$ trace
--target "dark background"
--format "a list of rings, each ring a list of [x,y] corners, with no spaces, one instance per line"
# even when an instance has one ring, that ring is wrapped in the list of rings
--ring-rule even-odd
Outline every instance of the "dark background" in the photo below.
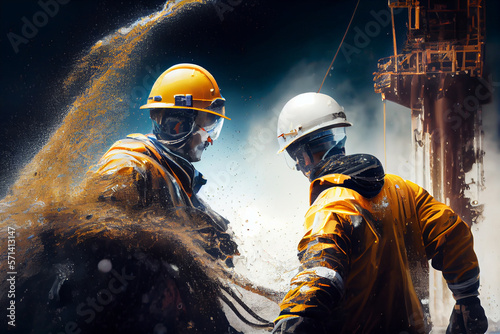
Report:
[[[219,1],[234,6],[220,16],[214,3],[197,5],[156,28],[139,55],[142,66],[138,67],[134,78],[137,82],[136,90],[130,92],[136,103],[129,108],[136,110],[146,96],[143,79],[153,67],[156,76],[171,65],[181,62],[195,62],[209,69],[217,79],[228,102],[228,108],[232,104],[233,118],[245,129],[245,117],[250,113],[258,96],[269,90],[281,80],[290,67],[302,61],[318,64],[328,64],[334,55],[350,18],[356,2],[343,0],[305,1],[248,0],[236,1]],[[96,41],[144,16],[161,9],[165,1],[109,0],[73,0],[59,5],[58,12],[25,44],[20,44],[17,54],[6,36],[10,32],[20,35],[24,17],[30,21],[42,9],[38,1],[2,0],[1,5],[0,57],[2,85],[0,93],[0,198],[4,196],[8,188],[15,180],[16,174],[40,149],[63,118],[67,107],[73,102],[76,92],[63,90],[62,83],[77,60],[81,58]],[[336,60],[333,77],[328,77],[322,92],[328,93],[337,84],[348,78],[356,87],[352,100],[374,95],[372,79],[378,59],[392,54],[391,28],[389,24],[372,41],[370,45],[348,59],[340,54]],[[492,73],[494,82],[500,81],[499,68],[496,63],[499,52],[498,42],[499,26],[497,16],[500,11],[499,1],[488,0],[488,38],[487,69]],[[363,23],[373,19],[369,12],[387,9],[387,0],[368,1],[362,0],[352,26],[365,27]],[[406,14],[396,16],[399,50],[404,40]],[[318,84],[309,89],[316,92],[327,67],[317,74]],[[351,30],[345,41],[352,45],[355,32]],[[163,68],[156,69],[157,64],[164,64]],[[149,124],[144,116],[144,124]]]

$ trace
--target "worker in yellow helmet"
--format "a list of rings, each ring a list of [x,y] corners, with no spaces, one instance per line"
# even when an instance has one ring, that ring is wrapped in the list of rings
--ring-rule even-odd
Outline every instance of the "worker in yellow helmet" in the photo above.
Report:
[[[147,102],[141,109],[149,109],[153,125],[153,133],[148,135],[132,134],[125,139],[117,142],[105,153],[98,164],[99,169],[97,174],[111,178],[136,173],[134,181],[138,186],[135,197],[126,190],[122,193],[111,185],[102,191],[101,199],[111,199],[116,202],[120,202],[130,206],[145,207],[153,203],[158,203],[165,207],[191,206],[205,208],[196,194],[206,181],[201,174],[193,167],[192,162],[200,161],[203,151],[218,138],[224,119],[229,119],[225,114],[225,101],[213,76],[206,70],[198,65],[188,64],[178,64],[168,69],[160,75],[153,86]]]
[[[305,233],[298,246],[300,264],[299,271],[291,281],[290,290],[280,304],[281,311],[275,322],[273,333],[425,333],[429,331],[426,315],[420,299],[428,288],[420,283],[427,281],[429,259],[434,268],[441,271],[456,300],[447,333],[484,333],[487,328],[487,319],[478,299],[479,273],[478,261],[473,249],[473,238],[469,226],[446,205],[438,202],[422,188],[395,175],[385,174],[381,163],[373,156],[366,154],[345,155],[345,128],[350,126],[343,109],[332,97],[318,93],[306,93],[294,97],[284,107],[278,119],[278,140],[281,152],[286,151],[296,166],[310,181],[310,207],[305,216]]]
[[[153,134],[132,134],[117,142],[107,151],[87,178],[86,188],[89,193],[103,201],[126,208],[139,209],[155,206],[163,208],[165,217],[185,217],[188,233],[198,233],[195,243],[201,242],[206,253],[226,267],[233,267],[232,258],[238,253],[236,244],[228,232],[228,221],[214,211],[196,195],[207,180],[191,164],[200,160],[205,149],[217,139],[225,119],[229,119],[225,114],[225,101],[214,78],[206,69],[194,64],[179,64],[169,68],[158,77],[145,104],[140,108],[149,110],[153,126]],[[209,286],[211,290],[217,287],[203,275],[185,274],[197,266],[192,263],[173,263],[185,276],[196,275],[194,281],[178,282],[178,274],[173,274],[168,277],[158,277],[160,286],[129,288],[135,291],[145,291],[139,304],[134,327],[124,324],[124,331],[140,328],[146,332],[153,332],[154,322],[159,320],[168,332],[205,333],[236,333],[228,323],[217,298],[213,298],[210,305],[200,305],[200,310],[188,310],[186,299],[191,300],[191,307],[196,307],[196,295],[206,293],[201,286]],[[163,318],[149,313],[148,309],[160,309]],[[150,270],[142,275],[152,275]],[[170,319],[185,319],[173,322]],[[187,318],[186,314],[196,315]]]
[[[109,200],[117,204],[129,207],[142,208],[154,204],[158,204],[165,208],[191,207],[202,211],[209,217],[212,224],[229,245],[215,255],[232,265],[232,257],[236,252],[236,245],[229,241],[229,237],[226,233],[228,221],[211,209],[197,196],[197,192],[207,182],[203,175],[195,169],[192,163],[200,160],[204,150],[218,138],[225,119],[229,119],[225,114],[225,101],[213,76],[201,66],[186,63],[172,66],[160,75],[152,87],[147,103],[140,109],[149,109],[153,127],[153,133],[148,135],[132,134],[125,139],[118,141],[106,152],[97,165],[98,169],[95,175],[99,178],[101,187],[98,191],[100,200]]]

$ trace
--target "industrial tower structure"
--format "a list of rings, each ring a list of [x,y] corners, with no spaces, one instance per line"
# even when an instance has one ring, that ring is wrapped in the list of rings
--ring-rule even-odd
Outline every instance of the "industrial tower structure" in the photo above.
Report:
[[[388,0],[392,18],[394,55],[379,60],[378,72],[374,73],[375,92],[382,94],[382,99],[392,101],[411,109],[412,139],[415,157],[415,181],[432,193],[436,199],[450,206],[469,224],[479,223],[483,209],[479,195],[484,187],[483,163],[481,105],[490,102],[489,86],[483,76],[485,29],[485,0]],[[432,272],[429,277],[430,311],[435,327],[446,327],[453,304],[453,300],[440,273]],[[407,39],[401,52],[397,52],[394,16],[396,10],[406,10],[408,14],[407,29]]]

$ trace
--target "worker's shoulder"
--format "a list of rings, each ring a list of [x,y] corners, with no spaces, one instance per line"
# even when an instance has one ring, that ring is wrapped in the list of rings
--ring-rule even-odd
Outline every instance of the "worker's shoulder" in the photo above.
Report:
[[[312,204],[309,211],[314,211],[331,208],[335,206],[343,206],[352,207],[352,203],[360,199],[361,195],[355,191],[351,189],[344,187],[340,185],[333,185],[325,189],[318,195]]]
[[[387,172],[384,176],[384,183],[387,184],[404,184],[408,181],[398,175],[392,174],[387,174]]]
[[[117,141],[112,145],[105,155],[110,154],[118,150],[133,151],[133,152],[144,153],[148,151],[148,146],[149,140],[147,136],[139,133],[129,134],[126,138]]]
[[[318,186],[320,190],[318,196],[316,197],[315,204],[320,206],[325,205],[330,205],[334,202],[355,200],[358,201],[369,201],[370,199],[363,196],[360,192],[355,189],[345,186],[344,182],[350,180],[349,176],[338,174],[334,175],[329,175],[317,180],[313,186],[311,186],[311,195],[314,190],[315,192],[314,186]],[[421,188],[419,186],[410,181],[404,179],[398,175],[390,174],[385,174],[384,179],[383,188],[387,189],[391,188],[398,189],[403,192],[414,191]]]
[[[420,187],[420,186],[413,182],[409,180],[407,180],[397,175],[391,174],[385,174],[384,181],[386,186],[392,186],[398,188],[402,188],[402,187],[413,190],[414,191],[419,191],[424,189]]]
[[[126,173],[123,171],[128,171],[131,169],[149,169],[153,166],[159,167],[157,164],[159,155],[158,151],[147,135],[138,134],[131,134],[125,138],[115,142],[100,159],[97,165],[98,167],[98,174],[105,174]]]
[[[365,200],[359,193],[354,190],[335,183],[329,187],[324,189],[315,199],[311,204],[305,216],[307,217],[314,216],[317,212],[326,211],[334,212],[338,214],[356,215],[359,214],[357,207],[360,202],[364,202]]]

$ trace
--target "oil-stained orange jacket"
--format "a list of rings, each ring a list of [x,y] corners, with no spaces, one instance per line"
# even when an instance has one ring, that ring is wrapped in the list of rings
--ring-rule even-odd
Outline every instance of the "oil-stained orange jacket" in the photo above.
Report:
[[[100,201],[108,201],[129,208],[144,208],[156,203],[169,211],[176,212],[180,208],[196,215],[197,222],[196,227],[203,236],[205,241],[204,248],[210,255],[225,261],[227,265],[232,266],[232,256],[237,254],[237,246],[226,232],[229,222],[204,203],[196,194],[206,181],[190,162],[169,150],[158,141],[154,135],[131,134],[125,139],[117,141],[103,156],[87,181],[87,188],[91,189],[91,194],[97,194]]]
[[[102,182],[101,199],[110,199],[116,202],[124,202],[129,206],[144,207],[156,202],[165,207],[196,206],[190,199],[196,199],[196,183],[204,183],[192,165],[188,161],[166,149],[153,135],[131,134],[125,139],[115,142],[103,156],[97,165],[98,169],[96,173],[100,179],[108,181],[107,183]]]
[[[298,247],[301,266],[298,273],[291,281],[291,288],[280,305],[281,311],[275,323],[301,317],[313,319],[333,333],[425,333],[424,312],[419,297],[420,289],[426,289],[428,270],[428,260],[432,260],[433,267],[441,271],[455,297],[459,298],[461,293],[476,293],[479,285],[479,270],[477,258],[473,250],[473,239],[468,225],[464,222],[447,206],[437,201],[422,188],[395,175],[386,175],[380,193],[369,199],[342,185],[351,177],[340,174],[329,174],[314,180],[310,188],[313,203],[306,214],[305,223],[305,233]]]
[[[155,324],[160,323],[165,330],[179,332],[191,332],[199,330],[212,333],[226,333],[230,326],[217,296],[222,293],[207,272],[203,272],[195,262],[174,262],[188,260],[193,256],[202,257],[207,265],[225,265],[232,268],[232,257],[238,254],[237,246],[227,231],[228,221],[207,206],[197,195],[199,188],[206,182],[189,161],[171,151],[152,135],[133,134],[113,144],[94,167],[88,173],[83,186],[87,200],[98,200],[109,203],[133,214],[136,209],[152,208],[148,213],[166,218],[164,224],[173,223],[164,228],[180,228],[179,232],[192,242],[179,242],[173,239],[172,244],[179,244],[179,253],[170,254],[165,253],[161,261],[168,261],[169,265],[178,267],[177,274],[167,274],[157,265],[137,265],[137,280],[131,281],[125,297],[121,299],[122,303],[132,305],[126,310],[137,310],[138,314],[133,314],[134,323],[132,328],[139,328],[138,323],[144,323],[143,332],[152,332]],[[158,263],[157,253],[147,249],[139,249],[145,253],[141,263]],[[149,231],[140,232],[140,227],[133,227],[138,237],[152,235]],[[105,314],[103,319],[119,319],[111,312],[108,318]],[[141,282],[154,283],[152,287],[142,286]],[[169,247],[164,247],[163,252],[176,251]],[[202,247],[207,254],[200,254],[198,246]],[[214,297],[205,300],[200,295]],[[190,251],[190,256],[180,255]],[[149,262],[149,255],[153,260]]]

